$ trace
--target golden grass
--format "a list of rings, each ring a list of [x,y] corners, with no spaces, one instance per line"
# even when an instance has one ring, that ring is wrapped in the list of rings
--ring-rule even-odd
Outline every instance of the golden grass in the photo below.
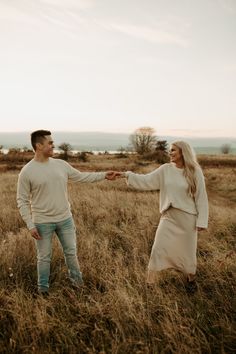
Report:
[[[5,353],[173,353],[233,353],[235,349],[235,331],[233,327],[235,283],[235,238],[236,234],[235,203],[236,174],[230,169],[205,168],[204,172],[206,176],[210,202],[210,223],[207,231],[199,235],[198,250],[198,292],[190,296],[186,291],[182,275],[173,271],[163,272],[158,285],[152,290],[146,288],[145,283],[146,269],[159,217],[158,192],[139,192],[128,189],[124,180],[111,182],[105,181],[94,184],[69,184],[69,192],[73,213],[78,232],[78,253],[85,284],[82,293],[71,289],[67,280],[67,272],[61,250],[56,239],[54,239],[51,281],[51,296],[46,299],[36,296],[36,261],[34,244],[19,215],[15,200],[17,172],[0,173],[1,210],[0,219],[0,265],[1,275],[0,306],[0,352]],[[157,164],[143,166],[131,160],[129,165],[127,159],[100,161],[100,158],[80,165],[80,169],[93,168],[99,170],[109,168],[117,163],[116,168],[121,170],[128,169],[145,172],[153,169]]]

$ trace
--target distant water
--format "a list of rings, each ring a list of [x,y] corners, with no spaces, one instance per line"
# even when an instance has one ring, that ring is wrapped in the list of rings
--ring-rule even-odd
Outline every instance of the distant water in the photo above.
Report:
[[[107,153],[112,154],[120,153],[120,151],[113,151],[101,150],[89,151],[91,150],[86,150],[87,152],[91,152],[95,154],[103,153],[103,154],[107,152]],[[76,153],[86,151],[84,150],[71,150],[71,153],[76,154]],[[7,154],[9,150],[10,149],[2,149],[1,151],[5,154]],[[54,153],[62,153],[62,151],[57,149],[54,149]],[[20,150],[23,151],[23,150],[24,149]]]
[[[222,154],[221,149],[220,147],[194,147],[194,149],[197,155],[198,154],[202,154],[215,155]],[[236,148],[231,148],[229,154],[236,154]]]

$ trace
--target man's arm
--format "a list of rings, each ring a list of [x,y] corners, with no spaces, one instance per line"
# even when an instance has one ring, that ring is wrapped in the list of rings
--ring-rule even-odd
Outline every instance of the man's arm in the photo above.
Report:
[[[110,180],[114,180],[114,171],[98,172],[82,172],[71,166],[70,164],[66,163],[66,167],[68,172],[68,179],[74,182],[87,183],[91,183],[101,181],[105,179]]]
[[[17,205],[19,209],[20,214],[31,234],[31,236],[37,240],[40,240],[41,238],[36,227],[35,226],[32,220],[30,202],[30,193],[31,195],[30,187],[30,183],[27,177],[22,173],[21,172],[18,178],[17,189]]]
[[[26,224],[28,229],[31,230],[31,229],[35,228],[35,226],[32,220],[30,202],[30,193],[31,195],[30,187],[30,183],[28,179],[24,174],[20,173],[19,178],[18,176],[17,191],[17,205],[19,209],[20,214],[22,218]]]

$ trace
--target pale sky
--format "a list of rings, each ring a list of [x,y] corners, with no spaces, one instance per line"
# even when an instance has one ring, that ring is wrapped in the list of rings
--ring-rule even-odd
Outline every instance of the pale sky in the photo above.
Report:
[[[54,131],[95,131],[132,133],[137,127],[148,126],[153,127],[158,135],[207,136],[236,136],[236,0],[0,0],[0,114],[1,120],[0,131],[30,131],[38,129],[48,129]]]

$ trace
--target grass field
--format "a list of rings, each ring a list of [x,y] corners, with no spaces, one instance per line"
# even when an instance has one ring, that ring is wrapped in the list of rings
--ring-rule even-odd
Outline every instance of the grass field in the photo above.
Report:
[[[236,205],[236,174],[235,165],[222,162],[213,163],[215,159],[201,157],[200,161],[204,169],[210,204],[210,220],[208,230],[199,235],[198,248],[198,268],[197,279],[199,291],[191,295],[186,292],[183,277],[174,271],[166,271],[162,273],[160,283],[152,290],[145,288],[146,269],[156,229],[159,219],[158,192],[139,192],[127,188],[124,180],[105,181],[94,184],[69,184],[70,201],[78,233],[78,254],[85,284],[81,292],[71,289],[67,279],[67,272],[60,246],[54,238],[53,257],[51,267],[51,292],[48,298],[37,297],[36,257],[33,241],[22,220],[16,207],[16,198],[17,166],[8,169],[8,162],[3,162],[0,177],[1,212],[0,217],[0,284],[0,353],[7,353],[136,353],[234,353],[236,349],[235,312],[235,269]],[[146,172],[153,170],[158,164],[137,160],[133,157],[120,158],[109,156],[92,156],[87,163],[73,163],[81,170],[104,170],[113,169]]]

